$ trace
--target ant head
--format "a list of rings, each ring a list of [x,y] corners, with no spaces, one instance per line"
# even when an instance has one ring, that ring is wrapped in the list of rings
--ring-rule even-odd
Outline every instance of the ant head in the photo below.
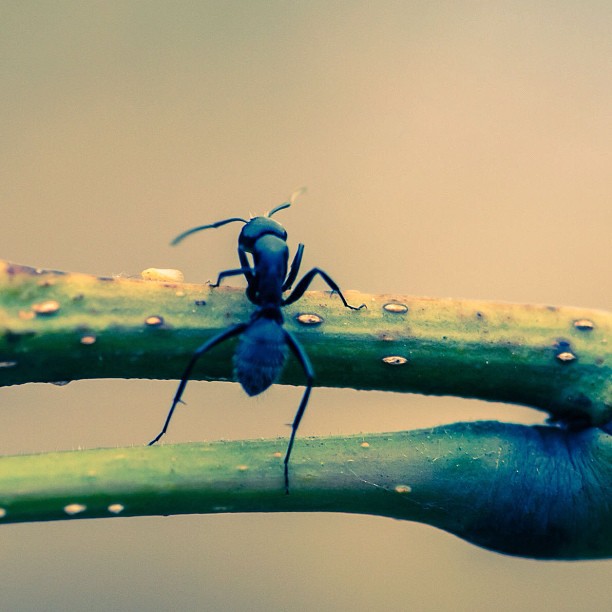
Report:
[[[273,235],[284,241],[287,239],[287,233],[282,225],[271,218],[275,213],[290,207],[298,196],[306,190],[302,188],[293,193],[288,202],[283,203],[275,207],[263,216],[257,216],[250,219],[246,224],[242,230],[239,239],[239,245],[244,251],[252,253],[256,242],[260,238],[265,235]]]
[[[241,231],[239,238],[239,245],[247,252],[253,252],[254,246],[258,239],[265,235],[274,235],[284,241],[287,239],[287,233],[283,226],[269,216],[257,216],[248,221]]]

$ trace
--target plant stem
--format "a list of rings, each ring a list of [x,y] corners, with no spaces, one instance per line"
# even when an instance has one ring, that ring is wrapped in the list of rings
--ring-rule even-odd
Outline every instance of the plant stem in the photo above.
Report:
[[[1,458],[0,468],[0,522],[13,522],[192,513],[323,511],[372,514],[432,524],[485,547],[504,552],[542,558],[594,558],[612,555],[612,436],[592,428],[575,439],[574,466],[559,464],[559,453],[567,448],[569,433],[553,428],[493,423],[461,423],[422,431],[299,440],[291,467],[291,492],[284,494],[282,460],[286,440],[239,441],[64,452]],[[576,462],[590,464],[579,485],[572,486]]]
[[[612,328],[612,314],[588,309],[384,295],[377,296],[345,292],[350,303],[367,303],[367,310],[349,311],[331,294],[310,292],[294,306],[285,308],[286,324],[307,351],[316,371],[315,385],[454,395],[523,404],[548,411],[553,418],[574,428],[530,427],[499,423],[459,423],[431,430],[297,441],[291,464],[291,495],[284,495],[281,466],[286,441],[250,441],[56,453],[0,458],[0,523],[155,514],[267,511],[327,511],[374,514],[429,523],[493,550],[540,558],[596,558],[612,555],[612,364],[608,342]],[[242,290],[55,272],[0,262],[0,386],[32,382],[52,382],[88,378],[179,378],[196,347],[233,323],[247,321],[253,309]],[[201,359],[193,374],[194,379],[231,380],[234,342],[229,341]],[[290,359],[279,383],[303,385],[303,372]]]
[[[437,299],[346,292],[349,302],[366,304],[368,309],[349,311],[330,293],[308,292],[296,305],[285,308],[286,324],[304,346],[316,370],[315,385],[469,397],[522,404],[548,411],[558,419],[581,419],[597,425],[612,420],[612,363],[608,341],[612,327],[612,313],[578,308],[539,306],[467,300]],[[235,322],[246,321],[253,309],[242,290],[121,278],[104,279],[89,275],[39,270],[0,261],[0,385],[94,378],[179,378],[195,347]],[[232,380],[231,356],[236,343],[229,341],[201,360],[194,371],[192,379]],[[290,359],[278,383],[301,385],[304,377],[299,365]]]

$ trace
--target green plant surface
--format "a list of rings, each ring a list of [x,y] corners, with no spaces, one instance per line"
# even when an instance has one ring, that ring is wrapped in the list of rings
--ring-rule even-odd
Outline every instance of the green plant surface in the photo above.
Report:
[[[348,300],[355,304],[365,303],[368,308],[353,312],[343,307],[338,297],[322,292],[308,292],[298,303],[284,309],[287,328],[295,334],[312,360],[316,374],[315,385],[469,397],[521,404],[541,409],[563,420],[579,419],[596,425],[612,420],[612,365],[609,343],[612,321],[611,313],[580,308],[512,304],[470,300],[436,299],[346,292]],[[178,379],[195,348],[231,324],[247,320],[254,307],[245,299],[244,290],[123,278],[100,278],[89,275],[41,270],[0,262],[0,385],[94,378],[137,378]],[[218,346],[201,360],[193,373],[192,379],[231,380],[234,340]],[[302,385],[305,377],[296,361],[290,358],[278,383]]]
[[[474,543],[504,553],[547,559],[582,559],[612,556],[612,394],[610,348],[611,313],[584,309],[346,292],[351,304],[366,303],[367,309],[351,312],[329,293],[311,292],[285,311],[286,325],[302,343],[315,367],[316,385],[464,396],[523,404],[544,410],[563,426],[532,427],[495,422],[461,423],[420,431],[297,440],[291,459],[290,494],[285,496],[283,480],[284,439],[75,451],[0,458],[0,523],[190,513],[320,511],[373,514],[435,525]],[[195,348],[233,323],[247,321],[253,308],[240,289],[217,288],[166,281],[98,277],[36,269],[4,262],[0,264],[0,385],[93,378],[179,378]],[[201,360],[192,378],[231,381],[234,341],[218,346]],[[290,359],[279,383],[300,385],[305,381],[298,365]]]
[[[444,529],[479,545],[505,553],[540,558],[574,559],[606,557],[612,555],[612,436],[594,427],[576,436],[556,428],[484,422],[461,423],[420,431],[299,440],[292,464],[290,495],[284,494],[282,460],[286,439],[239,441],[74,451],[2,458],[0,462],[0,523],[194,513],[321,511],[370,514],[426,523]],[[569,448],[573,461],[563,462]],[[576,479],[577,466],[581,466],[580,479]]]

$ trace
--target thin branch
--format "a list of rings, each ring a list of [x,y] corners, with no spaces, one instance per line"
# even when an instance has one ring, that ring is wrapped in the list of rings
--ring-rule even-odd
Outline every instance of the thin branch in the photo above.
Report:
[[[320,511],[370,514],[427,523],[446,530],[472,542],[501,552],[540,558],[598,558],[612,555],[612,436],[593,428],[578,435],[548,427],[531,427],[491,422],[487,423],[462,423],[420,431],[299,440],[292,465],[290,495],[284,493],[282,459],[286,439],[240,441],[78,451],[1,458],[0,465],[0,523],[109,517],[196,513]],[[571,462],[564,461],[569,441],[573,447]],[[576,475],[575,464],[588,468]]]
[[[485,547],[512,554],[541,558],[576,559],[612,556],[612,390],[609,339],[612,328],[612,314],[584,309],[345,293],[351,302],[367,304],[368,310],[348,311],[332,295],[312,292],[286,311],[286,324],[305,347],[317,372],[316,385],[455,395],[524,404],[541,409],[574,428],[532,427],[498,423],[460,423],[424,431],[339,438],[299,440],[291,462],[291,495],[284,495],[282,461],[285,440],[239,442],[65,452],[0,459],[0,523],[157,514],[282,511],[327,511],[374,514],[429,523]],[[49,271],[2,263],[0,267],[0,385],[92,378],[178,378],[195,347],[230,324],[247,320],[251,307],[240,290],[119,278],[111,279]],[[231,379],[232,343],[217,348],[195,368],[194,378],[214,380]],[[299,368],[291,362],[279,382],[294,385],[303,383]]]
[[[315,385],[461,396],[521,404],[545,410],[560,419],[581,419],[596,425],[612,420],[612,365],[610,357],[611,313],[580,308],[542,306],[346,292],[349,301],[368,304],[367,310],[350,311],[342,307],[339,298],[328,293],[310,292],[295,305],[285,308],[286,324],[304,346],[316,370]],[[44,271],[0,261],[0,386],[31,382],[50,382],[89,378],[179,378],[195,347],[234,322],[247,321],[252,308],[242,290],[121,278],[99,278],[90,275]],[[231,380],[233,343],[226,343],[200,361],[193,374],[194,379]],[[290,359],[279,383],[303,385],[303,372]]]

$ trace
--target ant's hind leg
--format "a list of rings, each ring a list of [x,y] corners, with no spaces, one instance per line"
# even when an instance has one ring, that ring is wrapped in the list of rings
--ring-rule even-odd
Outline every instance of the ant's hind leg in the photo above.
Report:
[[[163,437],[167,430],[175,409],[178,404],[182,402],[181,398],[194,367],[200,357],[209,350],[218,344],[242,332],[247,326],[247,324],[242,323],[234,326],[222,332],[206,342],[197,349],[193,354],[182,376],[171,406],[162,429],[158,435],[148,443],[149,446],[153,445]]]
[[[327,273],[318,268],[314,268],[304,276],[289,296],[283,301],[283,305],[291,304],[301,298],[317,274],[321,276],[331,289],[338,294],[345,307],[355,310],[366,308],[365,303],[357,307],[350,305],[346,300],[339,287]]]
[[[284,471],[285,493],[289,495],[289,462],[296,434],[308,403],[314,379],[314,371],[310,361],[306,353],[295,337],[289,331],[284,330],[287,343],[294,354],[300,363],[306,375],[307,380],[306,384],[306,388],[292,424],[292,430],[286,453],[284,460]]]

